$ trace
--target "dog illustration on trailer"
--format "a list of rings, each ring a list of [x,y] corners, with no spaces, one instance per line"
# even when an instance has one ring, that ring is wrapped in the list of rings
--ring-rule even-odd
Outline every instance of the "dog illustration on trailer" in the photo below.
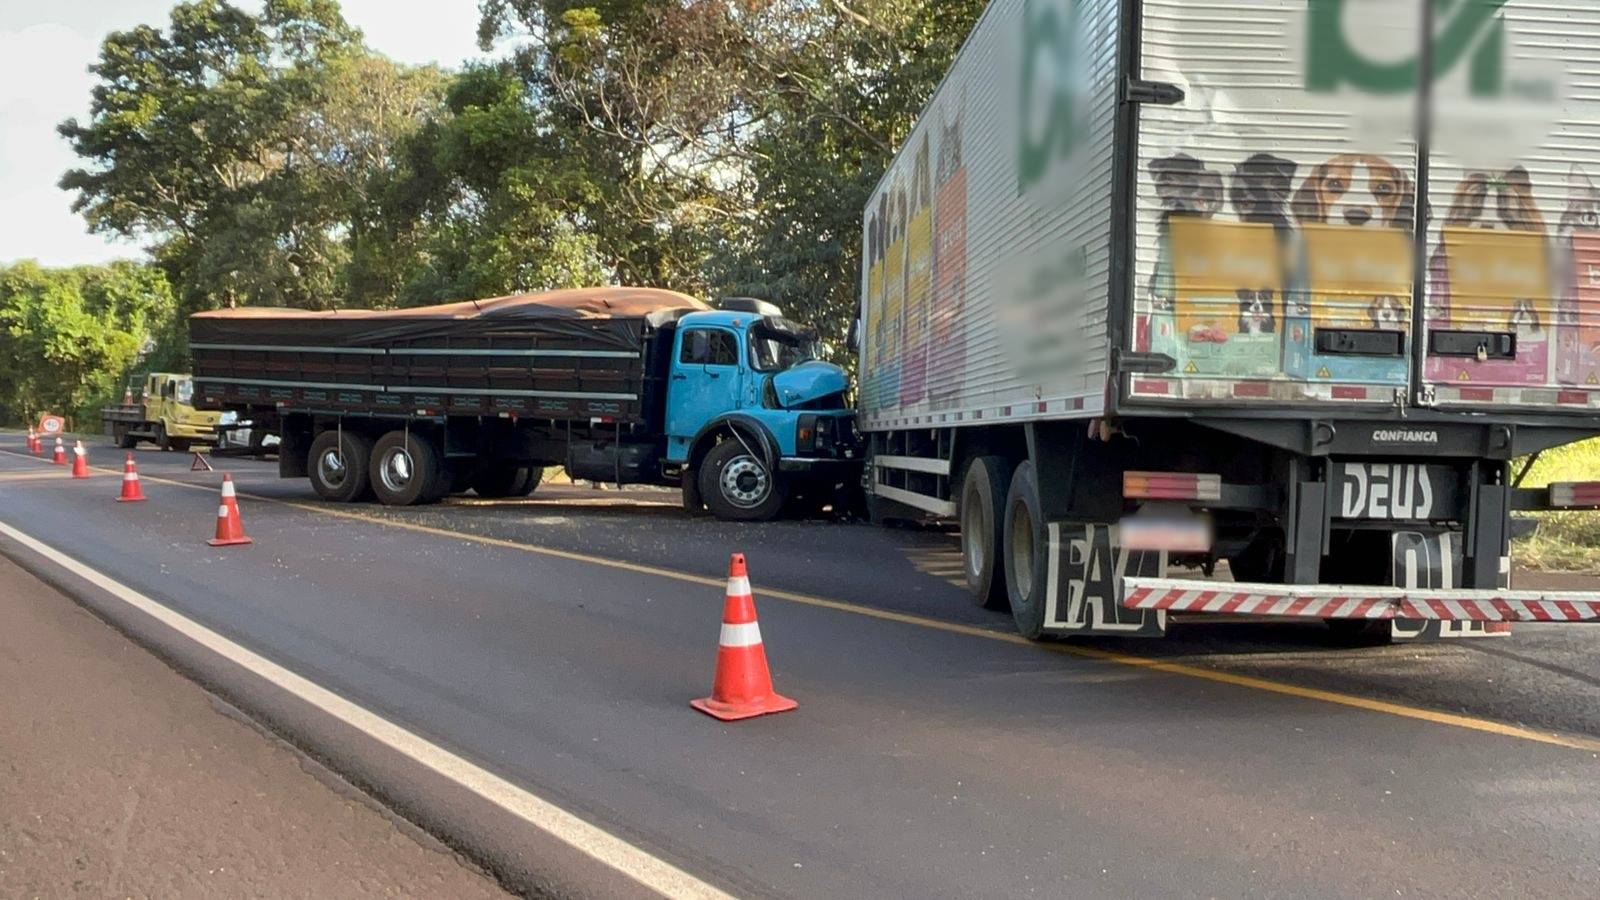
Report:
[[[1416,194],[1413,179],[1404,169],[1377,155],[1349,153],[1337,155],[1312,167],[1294,193],[1291,207],[1298,233],[1289,316],[1285,324],[1285,369],[1292,377],[1309,382],[1338,382],[1400,387],[1408,378],[1404,338],[1393,354],[1369,356],[1319,353],[1316,336],[1319,329],[1408,332],[1412,271],[1411,235],[1415,226]]]
[[[1508,331],[1516,335],[1514,358],[1429,357],[1425,371],[1431,381],[1511,386],[1546,384],[1553,375],[1549,326],[1559,305],[1552,289],[1551,262],[1546,221],[1538,207],[1529,171],[1520,165],[1498,173],[1468,171],[1453,191],[1440,243],[1430,258],[1431,301],[1434,307],[1429,326],[1436,329]]]

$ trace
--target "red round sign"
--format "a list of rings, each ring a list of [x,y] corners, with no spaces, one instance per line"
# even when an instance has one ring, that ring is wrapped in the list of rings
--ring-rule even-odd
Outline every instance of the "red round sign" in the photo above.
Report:
[[[64,429],[65,422],[62,417],[51,414],[44,414],[39,418],[38,430],[46,434],[60,434]]]

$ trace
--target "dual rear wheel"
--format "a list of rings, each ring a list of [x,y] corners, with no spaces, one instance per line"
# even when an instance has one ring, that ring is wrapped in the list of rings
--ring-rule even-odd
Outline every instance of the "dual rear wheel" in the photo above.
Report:
[[[328,430],[318,434],[308,454],[308,472],[314,491],[325,500],[347,503],[374,497],[386,505],[402,506],[437,502],[449,492],[452,482],[436,442],[424,434],[402,430],[391,431],[374,441],[364,434],[353,431]]]
[[[964,572],[968,586],[979,605],[992,610],[1010,610],[1021,635],[1036,640],[1043,634],[1048,576],[1048,533],[1038,495],[1037,478],[1031,461],[1014,466],[1009,458],[987,454],[971,460],[963,481],[959,511]]]

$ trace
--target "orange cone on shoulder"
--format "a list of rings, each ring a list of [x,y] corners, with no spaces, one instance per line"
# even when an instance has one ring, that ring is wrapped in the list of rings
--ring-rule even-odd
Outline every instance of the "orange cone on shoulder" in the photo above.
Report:
[[[129,452],[126,458],[121,493],[117,500],[119,502],[142,502],[148,500],[143,493],[137,470],[134,454]]]

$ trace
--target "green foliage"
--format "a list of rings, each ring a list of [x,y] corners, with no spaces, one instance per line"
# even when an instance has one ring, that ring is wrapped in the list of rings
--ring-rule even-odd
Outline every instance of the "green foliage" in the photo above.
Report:
[[[164,274],[153,266],[122,262],[106,266],[45,269],[30,261],[0,268],[0,358],[9,362],[0,372],[0,420],[31,420],[43,411],[61,412],[82,421],[97,421],[100,404],[120,393],[122,376],[168,323],[174,321],[175,301]]]
[[[1600,571],[1600,512],[1569,511],[1537,514],[1538,530],[1534,536],[1513,545],[1513,556],[1518,566],[1555,571]],[[1559,481],[1591,481],[1600,470],[1600,438],[1568,445],[1540,454],[1521,485],[1535,489]]]
[[[167,319],[139,324],[158,341],[152,359],[176,369],[185,361],[184,313],[234,305],[389,307],[608,282],[662,286],[705,295],[767,296],[838,344],[856,303],[862,205],[984,5],[983,0],[856,0],[850,4],[791,0],[483,0],[479,37],[522,36],[508,59],[455,72],[399,65],[368,50],[332,0],[265,0],[257,15],[223,0],[187,0],[174,6],[164,27],[143,26],[110,35],[101,49],[88,119],[59,126],[83,162],[61,180],[92,229],[144,241],[177,298]],[[75,307],[68,302],[55,320],[27,319],[55,334],[72,333]],[[85,370],[77,384],[90,394],[109,377]],[[124,354],[114,348],[94,359],[112,371]]]

